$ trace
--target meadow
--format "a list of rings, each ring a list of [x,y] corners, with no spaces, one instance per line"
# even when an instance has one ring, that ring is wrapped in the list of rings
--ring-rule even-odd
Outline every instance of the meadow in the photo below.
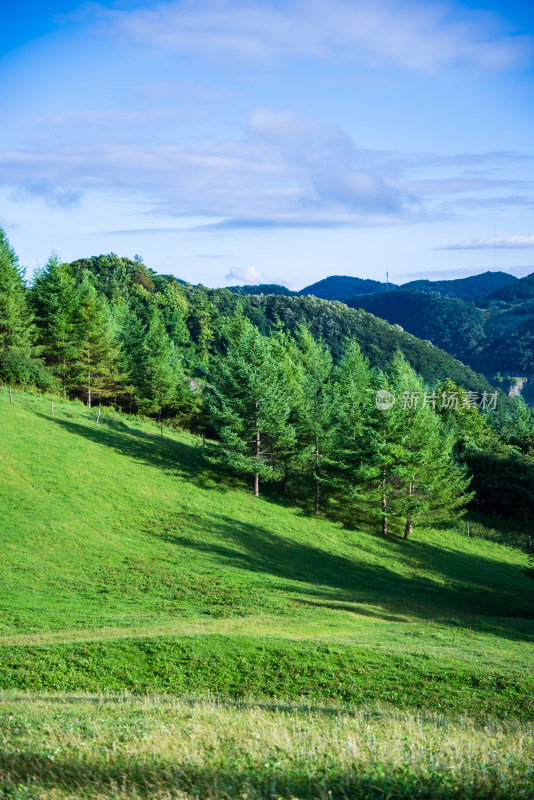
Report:
[[[0,391],[0,533],[2,544],[0,587],[0,797],[285,797],[478,797],[534,797],[534,770],[532,765],[534,580],[527,575],[528,557],[521,550],[455,530],[415,529],[413,541],[380,538],[344,512],[317,518],[297,485],[284,502],[267,491],[257,500],[246,484],[205,463],[201,438],[144,421],[104,409],[97,426],[97,410],[55,398],[53,415],[50,397],[15,391],[12,404],[5,388]]]

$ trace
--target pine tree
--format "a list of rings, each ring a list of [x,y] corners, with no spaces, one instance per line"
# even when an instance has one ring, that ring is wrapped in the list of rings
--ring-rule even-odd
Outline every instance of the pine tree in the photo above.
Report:
[[[332,397],[330,380],[332,372],[332,359],[329,349],[322,343],[315,340],[308,329],[302,327],[297,337],[297,351],[302,370],[302,386],[296,424],[298,448],[297,460],[303,473],[313,478],[315,499],[314,506],[315,513],[319,513],[321,486],[328,481],[328,465],[333,441],[332,420]]]
[[[268,339],[262,336],[250,322],[239,315],[232,323],[228,332],[229,343],[226,357],[222,359],[216,379],[208,395],[208,408],[211,422],[220,440],[220,445],[210,450],[210,458],[222,461],[238,473],[252,475],[254,479],[254,495],[259,496],[260,480],[272,481],[281,477],[280,463],[276,457],[277,452],[290,446],[294,436],[294,431],[288,422],[290,410],[287,394],[287,386],[280,365],[273,356]]]
[[[78,389],[87,400],[87,405],[91,406],[94,399],[106,397],[116,393],[120,382],[120,374],[118,368],[119,347],[115,340],[110,310],[105,298],[99,294],[86,274],[77,290],[76,307],[76,316],[77,334],[80,345],[76,364]]]
[[[303,410],[304,367],[294,338],[286,331],[281,323],[277,323],[275,330],[268,339],[272,358],[278,366],[280,380],[284,387],[284,391],[289,408],[287,423],[290,429],[295,432],[299,426]],[[278,467],[282,473],[283,487],[283,492],[287,494],[290,472],[300,469],[298,443],[295,433],[291,435],[279,437],[276,443],[274,456]]]
[[[372,402],[371,373],[368,360],[362,353],[358,343],[352,338],[345,342],[343,354],[333,373],[333,392],[332,415],[334,430],[333,451],[330,461],[331,474],[330,483],[342,497],[350,497],[354,487],[354,473],[359,469],[361,460],[361,441],[367,416]]]
[[[38,340],[46,361],[60,380],[64,395],[71,389],[75,380],[75,366],[79,356],[81,345],[78,315],[78,296],[74,279],[69,265],[61,263],[57,255],[53,254],[49,260],[45,268],[38,270],[34,278],[30,296],[35,315],[38,333]]]
[[[401,354],[396,354],[387,375],[379,375],[378,384],[380,390],[389,392],[395,399],[393,407],[383,410],[375,406],[366,425],[362,450],[362,464],[358,472],[361,482],[357,491],[362,501],[372,503],[373,515],[382,517],[382,534],[388,534],[388,516],[399,522],[404,519],[404,536],[407,540],[412,533],[414,521],[423,518],[428,522],[442,520],[459,511],[471,497],[465,493],[469,482],[463,468],[456,463],[452,451],[454,439],[446,430],[434,409],[436,394],[426,390],[422,382]]]
[[[404,422],[398,405],[383,410],[373,401],[365,418],[359,438],[355,440],[351,455],[355,465],[354,471],[352,496],[355,503],[366,511],[371,518],[381,520],[381,535],[388,536],[388,518],[395,514],[395,501],[397,496],[399,481],[403,482],[402,467],[407,457],[401,444],[404,427]],[[377,393],[382,392],[393,396],[393,388],[387,375],[379,372],[375,377],[373,387]]]
[[[0,227],[0,352],[6,353],[13,349],[22,354],[30,355],[34,330],[27,300],[27,294],[23,278],[23,273],[19,266],[18,259],[3,230]]]
[[[180,358],[173,342],[167,334],[161,313],[157,310],[154,310],[143,344],[142,364],[143,370],[139,386],[140,392],[139,404],[141,408],[149,413],[161,415],[162,409],[172,403],[177,397],[181,384],[184,380],[183,370]]]

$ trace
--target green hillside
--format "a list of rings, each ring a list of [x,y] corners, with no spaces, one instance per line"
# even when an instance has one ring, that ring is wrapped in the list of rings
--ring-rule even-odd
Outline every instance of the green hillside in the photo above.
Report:
[[[55,403],[53,417],[45,399],[17,393],[11,406],[4,391],[0,400],[3,434],[1,442],[3,571],[1,631],[4,645],[140,636],[209,634],[290,638],[300,642],[312,637],[364,648],[403,655],[410,661],[425,654],[448,666],[456,662],[464,670],[508,670],[519,677],[527,655],[527,621],[533,616],[534,582],[525,575],[526,557],[519,552],[479,539],[468,539],[458,532],[426,531],[410,544],[394,537],[389,541],[334,521],[312,517],[305,506],[254,498],[246,486],[206,466],[198,438],[165,430],[162,440],[156,426],[129,421],[105,413],[96,427],[95,412],[79,404]]]
[[[55,399],[52,416],[50,398],[14,391],[12,404],[5,389],[0,392],[0,508],[2,551],[0,602],[0,725],[7,734],[0,756],[0,782],[9,798],[260,797],[443,798],[497,798],[528,797],[534,781],[528,758],[532,750],[528,732],[534,709],[532,682],[534,581],[526,575],[527,559],[523,552],[457,531],[420,530],[413,541],[379,537],[350,523],[313,516],[295,487],[285,502],[253,497],[248,486],[205,464],[201,439],[154,425],[104,410],[97,426],[95,409]]]
[[[364,309],[394,324],[400,325],[418,338],[429,341],[471,366],[476,363],[479,352],[485,343],[485,313],[474,306],[457,298],[444,296],[437,293],[428,293],[423,290],[403,291],[399,290],[378,295],[367,295],[351,298],[346,303],[351,307]]]

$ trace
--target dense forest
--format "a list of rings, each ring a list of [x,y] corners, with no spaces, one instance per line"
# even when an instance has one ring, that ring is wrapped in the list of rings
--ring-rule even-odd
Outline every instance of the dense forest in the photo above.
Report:
[[[110,254],[63,263],[54,254],[28,285],[5,234],[0,230],[0,379],[4,384],[30,386],[79,399],[90,406],[103,404],[209,434],[206,456],[242,476],[247,476],[256,495],[269,482],[283,494],[296,486],[308,493],[313,510],[346,509],[378,526],[385,536],[392,525],[409,537],[416,522],[437,523],[460,516],[467,503],[482,510],[511,516],[526,526],[533,495],[534,425],[531,412],[521,401],[509,400],[483,378],[443,351],[370,314],[312,296],[248,295],[187,284],[148,268],[138,256],[133,260]],[[456,336],[469,336],[469,319],[459,330],[452,315],[442,321]],[[394,406],[384,410],[375,398],[393,396]],[[421,299],[435,303],[435,295],[412,295]],[[510,482],[505,493],[498,490],[499,482]]]
[[[407,290],[403,287],[398,291],[369,295],[360,295],[346,300],[347,304],[353,308],[366,310],[394,324],[400,325],[414,335],[427,340],[444,349],[475,370],[498,382],[504,376],[520,376],[531,377],[534,373],[534,276],[527,276],[491,293],[477,297],[473,302],[435,292]]]

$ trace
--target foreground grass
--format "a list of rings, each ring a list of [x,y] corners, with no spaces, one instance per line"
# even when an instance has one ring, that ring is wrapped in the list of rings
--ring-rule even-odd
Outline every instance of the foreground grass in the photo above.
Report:
[[[396,654],[374,648],[363,648],[352,645],[241,636],[198,635],[186,637],[154,637],[49,645],[4,646],[0,648],[0,689],[24,689],[36,691],[119,691],[171,693],[178,695],[214,692],[233,699],[254,696],[282,697],[293,701],[305,696],[311,701],[358,703],[381,701],[403,708],[415,708],[451,713],[466,713],[479,722],[492,715],[504,719],[534,720],[534,697],[531,673],[517,675],[442,659],[438,663],[425,654],[403,652]]]
[[[53,800],[144,798],[164,799],[209,798],[252,800],[260,798],[316,798],[402,799],[425,798],[429,800],[531,798],[534,792],[534,782],[532,726],[515,722],[504,724],[493,719],[480,726],[467,716],[451,717],[436,714],[404,713],[381,704],[364,707],[256,702],[228,702],[167,697],[89,696],[6,694],[0,697],[0,726],[5,741],[0,754],[0,784],[3,798],[38,798]]]

